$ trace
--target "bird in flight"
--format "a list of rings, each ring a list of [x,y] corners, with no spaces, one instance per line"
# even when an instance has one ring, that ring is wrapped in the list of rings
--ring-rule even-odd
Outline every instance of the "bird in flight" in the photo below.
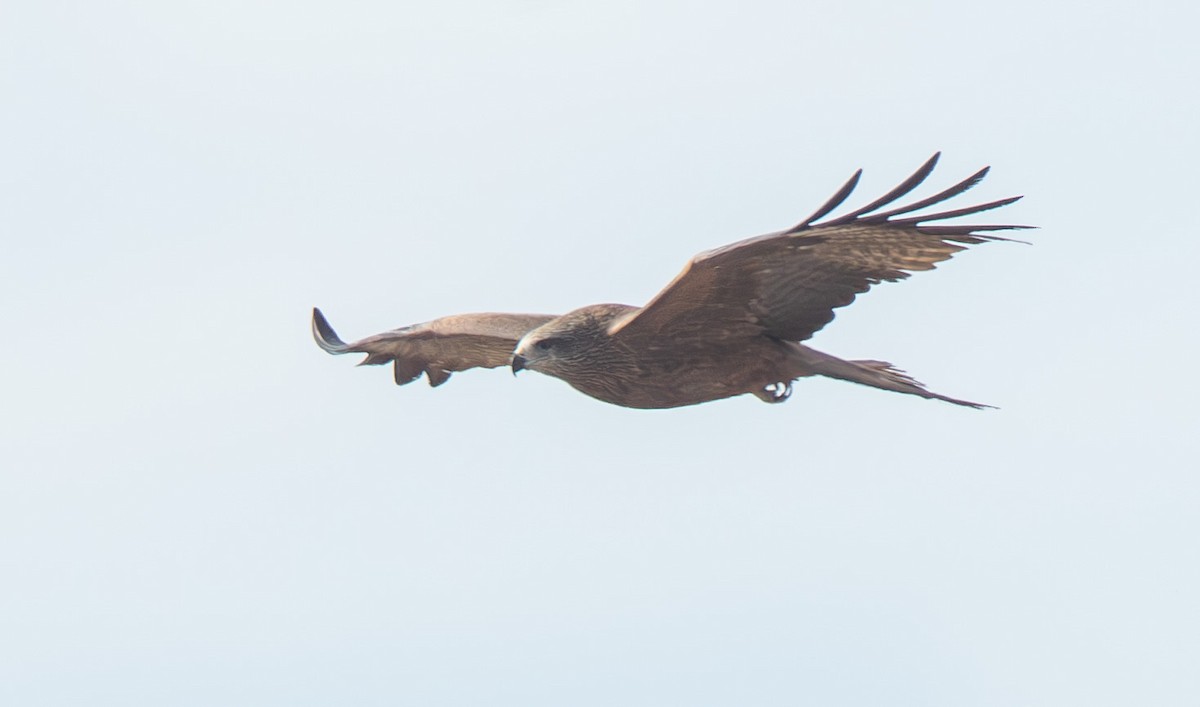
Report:
[[[929,270],[970,244],[1005,239],[990,233],[1028,226],[945,224],[945,220],[1002,207],[1021,199],[1017,197],[922,215],[908,214],[954,198],[979,183],[988,172],[986,167],[941,192],[902,206],[892,206],[925,180],[937,164],[938,152],[898,186],[861,208],[824,220],[854,191],[863,170],[859,170],[811,216],[785,230],[747,239],[696,255],[668,285],[642,307],[619,304],[594,304],[560,315],[497,313],[458,314],[377,334],[349,344],[340,339],[319,309],[313,309],[312,330],[317,344],[329,354],[365,353],[361,366],[393,363],[395,383],[403,385],[425,374],[431,387],[445,383],[453,372],[482,367],[510,366],[514,373],[526,369],[562,379],[581,392],[607,403],[634,408],[674,408],[751,393],[769,404],[788,399],[795,379],[818,375],[974,408],[990,407],[933,392],[888,362],[872,360],[844,360],[802,344],[833,319],[836,311],[879,282],[901,280],[914,271]]]

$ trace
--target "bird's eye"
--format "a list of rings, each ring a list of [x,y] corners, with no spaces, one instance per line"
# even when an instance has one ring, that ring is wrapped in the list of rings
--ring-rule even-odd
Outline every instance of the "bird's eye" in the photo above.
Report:
[[[543,351],[547,351],[551,349],[553,345],[553,339],[544,339],[536,342],[535,347],[539,350]]]

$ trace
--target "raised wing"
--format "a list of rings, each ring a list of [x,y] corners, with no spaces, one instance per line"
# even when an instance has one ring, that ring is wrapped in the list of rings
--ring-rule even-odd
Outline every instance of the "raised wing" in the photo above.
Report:
[[[642,308],[614,322],[609,329],[614,338],[629,339],[643,336],[698,337],[730,337],[764,334],[793,342],[808,339],[834,318],[834,309],[848,305],[874,284],[906,278],[912,271],[929,270],[970,244],[1006,239],[986,233],[1029,226],[929,224],[1001,207],[1019,200],[1020,196],[932,214],[895,218],[953,198],[979,183],[988,172],[986,167],[968,178],[932,196],[904,206],[878,211],[913,191],[931,173],[941,153],[936,153],[914,174],[880,198],[845,215],[819,223],[852,193],[861,175],[861,169],[813,215],[788,230],[749,239],[697,255],[671,283]]]
[[[509,365],[516,343],[529,331],[555,318],[551,315],[488,313],[455,315],[382,333],[348,344],[340,339],[320,310],[314,307],[312,323],[313,336],[319,346],[329,354],[363,353],[368,356],[358,365],[380,365],[393,362],[395,382],[399,385],[409,383],[425,373],[431,386],[436,387],[449,379],[451,373],[477,367],[490,368]]]

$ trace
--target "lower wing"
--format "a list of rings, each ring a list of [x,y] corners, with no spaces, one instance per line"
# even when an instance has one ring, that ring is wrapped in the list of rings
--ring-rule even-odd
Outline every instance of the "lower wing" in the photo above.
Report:
[[[451,373],[478,367],[490,368],[508,365],[517,342],[529,331],[553,319],[555,315],[486,313],[454,315],[381,333],[347,344],[340,339],[321,311],[313,308],[312,333],[319,347],[331,354],[362,353],[367,357],[358,365],[381,365],[393,362],[395,383],[402,385],[411,382],[424,373],[430,385],[436,387],[449,379]]]

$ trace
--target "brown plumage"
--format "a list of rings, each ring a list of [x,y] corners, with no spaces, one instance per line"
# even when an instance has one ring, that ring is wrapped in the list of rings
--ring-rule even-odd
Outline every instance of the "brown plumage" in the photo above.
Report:
[[[492,313],[456,315],[379,334],[348,345],[342,342],[319,310],[313,310],[313,332],[318,344],[329,353],[367,353],[366,366],[393,362],[397,384],[407,383],[425,373],[431,385],[441,385],[457,370],[510,365],[514,373],[525,368],[560,378],[582,392],[606,402],[634,408],[670,408],[750,393],[767,402],[783,402],[790,394],[793,379],[819,375],[977,408],[986,406],[933,393],[891,365],[880,361],[842,360],[800,344],[833,320],[835,309],[849,304],[874,284],[906,278],[911,272],[931,269],[968,245],[1004,239],[987,233],[1028,226],[929,224],[1005,206],[1019,197],[920,216],[902,216],[949,199],[975,186],[987,173],[987,168],[932,196],[901,207],[878,211],[911,192],[931,173],[940,154],[936,154],[910,177],[880,198],[845,215],[822,221],[852,193],[861,174],[861,169],[814,214],[790,229],[749,239],[696,255],[673,281],[642,308],[617,304],[591,305],[560,316]]]

